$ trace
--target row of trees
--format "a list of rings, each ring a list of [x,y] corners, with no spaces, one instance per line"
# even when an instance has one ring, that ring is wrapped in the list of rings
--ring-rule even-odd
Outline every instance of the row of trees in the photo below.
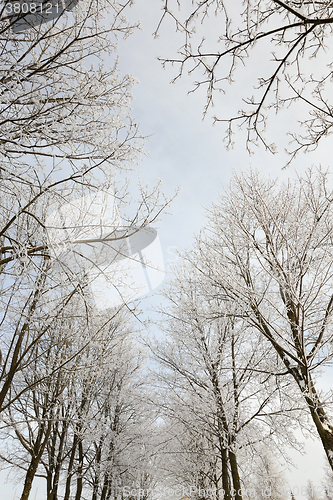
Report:
[[[110,226],[110,207],[81,206],[95,213],[94,227],[85,227],[90,214],[84,213],[75,219],[76,236],[83,238],[87,229],[101,240],[112,260],[116,260],[119,253],[119,239],[124,240],[154,222],[167,203],[158,184],[150,190],[140,185],[130,205],[126,171],[139,161],[144,141],[129,111],[134,77],[120,74],[116,53],[118,38],[129,36],[137,26],[128,22],[125,15],[131,1],[82,0],[70,9],[61,10],[60,15],[41,25],[31,14],[25,16],[31,27],[21,31],[19,23],[25,15],[8,15],[8,3],[2,3],[0,19],[0,301],[0,424],[2,468],[14,471],[22,487],[21,500],[29,499],[34,478],[45,477],[48,500],[88,498],[92,500],[106,500],[114,497],[126,487],[135,488],[152,486],[150,451],[153,414],[145,406],[144,357],[135,339],[138,334],[129,305],[119,300],[119,306],[101,312],[90,293],[85,262],[90,258],[72,240],[73,227],[48,227],[49,221],[61,221],[61,208],[71,203],[77,209],[79,200],[99,200],[113,196],[116,224]],[[63,233],[63,251],[51,237]],[[97,275],[103,271],[90,259]]]
[[[172,484],[183,483],[196,499],[205,498],[205,492],[213,492],[214,497],[241,500],[260,485],[255,497],[265,496],[265,486],[270,485],[270,499],[290,498],[290,493],[282,479],[281,464],[288,462],[287,447],[300,448],[293,432],[297,428],[320,437],[331,471],[328,478],[332,478],[333,462],[332,391],[326,393],[320,389],[320,375],[331,367],[333,352],[332,243],[333,197],[328,173],[310,169],[305,176],[286,183],[264,178],[256,172],[233,177],[229,189],[208,213],[208,221],[192,250],[184,253],[182,262],[174,271],[174,277],[164,293],[167,303],[163,310],[162,327],[166,336],[150,346],[160,367],[156,376],[160,404],[166,424],[167,445],[162,448],[167,457],[165,470],[167,480]],[[326,485],[325,498],[331,498],[330,487]],[[308,495],[314,488],[308,487]]]
[[[233,177],[229,189],[208,213],[208,222],[197,239],[194,249],[184,253],[182,263],[165,295],[169,303],[163,312],[164,341],[150,346],[161,367],[156,383],[165,391],[162,401],[164,417],[170,431],[169,441],[184,458],[184,463],[176,461],[177,451],[168,448],[170,474],[186,484],[225,492],[226,498],[241,498],[236,486],[247,487],[256,483],[258,457],[264,457],[263,446],[274,459],[260,465],[261,469],[275,465],[286,444],[298,446],[286,429],[286,420],[291,430],[296,422],[311,433],[316,430],[325,451],[330,470],[333,470],[333,439],[332,392],[320,390],[320,375],[330,369],[332,357],[332,191],[329,175],[322,171],[309,170],[306,175],[286,184],[252,173]],[[215,111],[214,121],[226,123],[226,145],[232,148],[236,129],[244,128],[248,152],[261,144],[272,153],[277,153],[276,144],[272,143],[268,126],[277,112],[289,120],[288,127],[281,122],[291,141],[286,147],[291,162],[300,151],[313,151],[332,131],[332,107],[330,103],[331,67],[332,1],[265,0],[237,2],[206,0],[188,3],[180,1],[164,0],[156,35],[171,21],[181,39],[178,55],[168,54],[160,60],[179,69],[173,81],[187,73],[195,79],[192,91],[205,88],[207,92],[204,115],[216,104],[223,106],[224,114]],[[309,484],[308,498],[317,498]],[[293,110],[298,122],[291,118],[289,108]],[[234,98],[223,102],[225,93]],[[331,492],[326,489],[325,498],[331,498]],[[274,129],[274,136],[280,136],[280,130]],[[246,67],[246,79],[242,78]]]
[[[16,479],[24,484],[21,499],[28,499],[34,477],[41,477],[46,479],[48,500],[89,498],[93,500],[114,498],[127,487],[131,490],[148,486],[151,479],[149,457],[152,438],[152,418],[145,405],[145,388],[142,382],[144,357],[135,338],[138,333],[131,323],[128,313],[119,313],[113,318],[99,318],[88,329],[79,304],[73,303],[43,336],[36,346],[28,367],[21,372],[22,386],[29,385],[30,389],[19,395],[21,385],[15,384],[11,392],[13,400],[2,416],[1,432],[5,445],[0,458],[16,472]]]
[[[168,446],[164,451],[171,454],[168,464],[169,481],[181,484],[197,498],[205,497],[205,492],[214,492],[214,497],[241,500],[245,489],[251,490],[259,481],[256,473],[266,465],[270,476],[272,461],[269,455],[274,456],[276,461],[286,445],[297,446],[292,433],[302,415],[302,405],[295,405],[295,395],[289,381],[283,378],[272,349],[228,307],[224,307],[217,297],[207,300],[207,289],[198,274],[188,266],[177,273],[167,293],[169,301],[164,313],[165,338],[151,349],[162,368],[157,379],[162,390],[158,404],[163,410],[167,424]],[[181,464],[173,454],[178,453],[184,455]],[[285,415],[289,415],[289,429],[285,428]],[[273,484],[273,490],[277,489],[278,481]]]

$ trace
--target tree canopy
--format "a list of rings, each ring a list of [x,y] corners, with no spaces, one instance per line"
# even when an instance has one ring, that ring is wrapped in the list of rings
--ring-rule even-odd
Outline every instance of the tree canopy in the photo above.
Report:
[[[180,69],[175,80],[187,72],[195,79],[192,92],[204,86],[207,96],[204,113],[216,103],[218,107],[214,117],[215,122],[224,122],[227,126],[225,139],[228,147],[233,145],[233,136],[238,126],[243,127],[247,132],[246,144],[249,151],[253,150],[253,145],[263,144],[270,152],[276,152],[276,145],[271,141],[269,133],[274,114],[287,107],[283,127],[292,142],[287,147],[291,161],[299,151],[311,151],[317,147],[321,139],[330,135],[332,128],[332,103],[330,89],[332,78],[331,56],[332,44],[333,5],[331,1],[257,0],[236,1],[230,0],[213,0],[193,1],[191,6],[180,0],[163,0],[163,12],[155,34],[160,32],[162,24],[171,20],[177,31],[184,36],[177,56],[172,54],[162,58],[163,64],[171,63]],[[227,100],[220,99],[220,93],[228,95],[231,91],[229,84],[238,84],[233,98],[238,107],[231,109]],[[295,112],[299,123],[293,122]]]

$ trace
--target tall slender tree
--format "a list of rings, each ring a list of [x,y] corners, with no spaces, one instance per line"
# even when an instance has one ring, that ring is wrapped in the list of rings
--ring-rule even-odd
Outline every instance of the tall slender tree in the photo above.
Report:
[[[226,499],[242,500],[254,453],[260,453],[259,447],[263,442],[267,446],[274,441],[277,450],[280,444],[292,441],[285,431],[285,413],[294,411],[295,423],[300,414],[300,407],[290,406],[291,392],[287,398],[282,396],[291,389],[289,381],[281,379],[282,370],[272,348],[246,324],[237,310],[215,295],[213,287],[209,290],[192,262],[188,262],[176,270],[172,283],[164,292],[168,302],[165,308],[162,326],[166,336],[151,349],[162,368],[156,379],[159,389],[166,388],[162,398],[158,403],[167,419],[170,439],[178,451],[169,450],[171,468],[175,477],[183,475],[182,481],[197,488],[195,494],[198,499],[208,491],[214,490],[218,498],[224,492]],[[193,477],[188,473],[189,463],[193,469]],[[178,461],[177,454],[184,455],[185,459]],[[172,422],[176,428],[173,435]]]
[[[196,251],[188,257],[201,275],[203,282],[212,285],[212,295],[234,305],[249,325],[255,329],[275,351],[285,370],[285,377],[293,381],[304,401],[320,438],[330,464],[333,469],[333,426],[327,405],[331,402],[330,396],[324,395],[317,386],[317,378],[322,368],[331,364],[332,355],[332,275],[332,193],[327,172],[311,171],[295,180],[280,184],[277,180],[265,179],[256,172],[233,177],[229,190],[209,212],[209,225],[198,239]]]

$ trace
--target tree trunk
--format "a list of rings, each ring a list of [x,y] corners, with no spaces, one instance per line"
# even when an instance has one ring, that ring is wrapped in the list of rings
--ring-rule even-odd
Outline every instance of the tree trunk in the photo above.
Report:
[[[78,458],[79,460],[77,474],[77,488],[76,493],[75,500],[79,500],[81,499],[83,484],[83,444],[81,438],[78,443]]]
[[[59,481],[63,458],[63,451],[65,439],[67,435],[68,422],[66,420],[63,425],[62,432],[60,438],[59,448],[56,460],[54,471],[52,490],[50,498],[50,500],[57,500],[58,494],[57,496],[58,491]]]
[[[30,465],[27,471],[24,485],[22,494],[20,500],[28,500],[32,486],[33,481],[38,467],[39,461],[38,457],[34,457],[31,461]]]
[[[52,439],[50,439],[50,443],[48,453],[49,460],[49,464],[47,472],[47,500],[53,500],[53,496],[52,492],[53,488],[53,476],[55,465],[55,453],[57,437],[58,427],[58,418],[56,422],[52,428],[53,432],[52,433]],[[57,412],[57,418],[59,413],[59,409]]]
[[[284,350],[274,338],[267,323],[256,306],[253,306],[253,310],[259,323],[261,330],[265,336],[271,343],[288,371],[293,377],[303,396],[308,406],[313,421],[315,425],[320,438],[331,468],[333,471],[333,427],[328,418],[324,410],[313,383],[310,373],[305,369],[301,370],[298,366],[293,365]]]
[[[222,485],[224,493],[223,499],[226,500],[231,500],[230,484],[228,466],[228,451],[226,448],[222,448],[221,452],[222,470]]]
[[[321,440],[324,449],[329,463],[332,470],[333,470],[333,427],[328,418],[323,408],[323,406],[314,387],[313,382],[309,375],[310,382],[310,386],[309,391],[311,393],[311,397],[304,395],[307,403],[314,423]]]
[[[230,481],[229,476],[228,463],[231,462],[231,453],[232,455],[233,464],[232,473],[233,487],[237,492],[238,495],[237,500],[242,500],[236,456],[232,451],[230,454],[230,440],[231,436],[224,410],[224,406],[217,376],[216,368],[212,363],[211,370],[211,378],[215,396],[217,409],[217,420],[219,432],[219,438],[221,451],[222,469],[222,483],[224,491],[224,500],[231,500]],[[233,482],[235,477],[236,484]]]
[[[65,491],[64,500],[69,500],[70,494],[71,485],[72,473],[74,462],[78,438],[77,434],[75,434],[73,440],[73,444],[70,457],[66,482],[66,486]]]
[[[36,442],[34,446],[32,457],[29,467],[27,471],[24,485],[22,494],[20,500],[28,500],[32,486],[33,480],[37,471],[38,466],[42,456],[50,435],[51,429],[51,424],[52,423],[48,422],[48,426],[43,441],[42,440],[45,426],[45,422],[43,422],[39,430],[38,435]]]
[[[106,472],[104,477],[104,481],[102,490],[100,500],[106,500],[106,496],[109,488],[109,483],[110,481],[109,474],[110,473]]]
[[[236,432],[235,430],[238,422],[239,414],[239,408],[238,383],[236,365],[235,340],[234,329],[232,324],[231,335],[232,333],[231,342],[232,363],[233,383],[233,393],[235,409],[234,411],[233,426],[233,436],[229,440],[229,457],[234,490],[236,491],[235,496],[235,500],[242,500],[242,495],[241,486],[238,468],[237,458],[235,453],[232,449],[233,444],[236,439]]]
[[[97,500],[98,491],[99,487],[100,479],[100,465],[102,453],[103,437],[101,437],[96,451],[96,472],[94,481],[93,485],[93,489],[92,500]]]
[[[231,469],[231,473],[233,482],[233,487],[235,491],[235,500],[242,500],[242,496],[240,479],[239,474],[237,460],[235,453],[229,449],[229,457]]]

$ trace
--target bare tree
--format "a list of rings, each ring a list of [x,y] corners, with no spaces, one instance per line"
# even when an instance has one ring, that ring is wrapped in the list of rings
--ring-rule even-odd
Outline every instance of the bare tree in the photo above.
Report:
[[[11,2],[4,2],[1,7],[1,52],[0,101],[1,117],[0,126],[2,165],[2,171],[20,173],[28,167],[36,171],[42,159],[66,160],[68,167],[73,170],[85,172],[88,166],[98,165],[106,170],[108,164],[114,166],[121,161],[128,160],[139,146],[134,144],[134,139],[138,136],[137,127],[132,121],[127,110],[134,79],[128,75],[121,76],[118,70],[115,52],[118,36],[128,36],[136,26],[127,23],[124,13],[131,2],[98,2],[94,0],[84,0],[77,3],[74,9],[63,11],[60,16],[48,23],[34,26],[23,32],[15,32],[15,26],[19,21],[17,16],[5,15]]]
[[[56,500],[61,496],[66,499],[74,497],[78,500],[87,495],[94,500],[104,500],[116,497],[124,485],[139,487],[136,483],[138,477],[146,472],[144,463],[150,455],[144,456],[143,444],[148,441],[150,434],[148,424],[152,419],[143,400],[144,386],[141,371],[144,357],[134,342],[135,329],[134,320],[128,311],[104,322],[97,318],[91,326],[91,338],[82,351],[82,343],[86,343],[83,326],[85,320],[84,313],[79,319],[68,314],[55,321],[52,331],[43,337],[36,347],[34,363],[22,372],[22,378],[37,380],[32,388],[11,404],[3,414],[2,425],[2,437],[7,439],[8,453],[1,458],[25,481],[20,499],[28,499],[34,477],[46,478],[48,500]],[[42,382],[40,373],[47,373]],[[127,473],[127,484],[123,478]]]
[[[333,354],[332,347],[332,246],[332,193],[328,181],[328,174],[318,171],[309,171],[305,176],[279,186],[278,181],[261,178],[257,173],[233,177],[229,192],[225,194],[209,213],[209,225],[198,241],[197,251],[189,258],[194,262],[204,281],[209,282],[220,299],[235,304],[249,325],[253,326],[274,349],[285,368],[285,376],[293,379],[307,406],[331,466],[333,469],[333,431],[331,411],[332,401],[331,393],[325,394],[317,388],[317,378],[324,367],[330,366]]]
[[[288,490],[286,481],[283,473],[270,456],[262,450],[261,456],[259,460],[259,465],[256,472],[256,483],[255,481],[256,498],[263,500],[265,499],[270,500],[286,500],[289,492]]]
[[[169,440],[174,443],[175,450],[169,449],[169,456],[164,463],[170,463],[175,477],[183,475],[182,481],[190,488],[191,483],[197,487],[196,498],[200,498],[213,489],[218,499],[223,490],[226,499],[242,500],[246,476],[252,468],[253,456],[263,442],[273,450],[273,442],[277,455],[280,447],[293,440],[285,433],[285,412],[295,419],[300,418],[300,408],[291,403],[291,395],[284,397],[290,383],[278,376],[279,366],[273,348],[251,330],[233,308],[220,299],[202,278],[190,261],[185,266],[176,270],[172,283],[163,293],[168,300],[164,311],[162,327],[166,334],[160,342],[151,347],[156,359],[162,367],[157,379],[158,389],[165,388],[165,393],[158,403],[169,424]],[[190,463],[193,468],[193,478],[189,473]],[[172,421],[176,429],[172,431]]]
[[[130,2],[92,2],[81,2],[71,11],[64,11],[56,19],[21,32],[14,31],[17,16],[1,16],[0,87],[0,144],[1,165],[0,208],[0,300],[2,307],[0,322],[1,347],[0,376],[0,412],[10,404],[9,391],[19,372],[31,362],[36,345],[72,300],[79,295],[86,305],[85,312],[88,322],[96,312],[89,296],[89,278],[82,246],[73,248],[73,241],[66,241],[70,246],[69,253],[78,255],[82,259],[77,267],[73,266],[73,260],[59,251],[54,252],[47,223],[54,213],[65,215],[60,211],[66,203],[76,203],[88,195],[92,200],[101,194],[108,195],[112,194],[116,208],[121,215],[121,227],[103,227],[103,220],[107,207],[101,206],[97,227],[100,247],[108,247],[109,254],[104,258],[111,265],[121,253],[120,240],[124,241],[155,221],[165,205],[158,182],[151,191],[141,185],[137,188],[138,196],[130,204],[127,175],[116,180],[116,172],[130,168],[140,155],[142,144],[137,125],[133,123],[129,111],[133,78],[118,71],[115,53],[117,36],[129,36],[135,26],[127,23],[124,13]],[[83,210],[75,220],[76,227],[85,226],[85,214]],[[96,274],[103,271],[98,266],[100,262],[89,261]],[[60,227],[64,241],[70,229]],[[3,15],[7,4],[2,6]]]
[[[28,499],[34,477],[41,474],[46,477],[48,499],[57,500],[60,484],[63,480],[65,499],[74,493],[77,500],[81,498],[87,486],[96,498],[109,499],[112,492],[109,468],[114,469],[115,436],[123,431],[117,427],[134,421],[140,413],[124,395],[137,382],[129,366],[138,360],[129,347],[126,351],[133,355],[129,360],[114,351],[116,368],[108,371],[105,364],[110,362],[110,339],[100,338],[111,322],[115,323],[127,307],[126,300],[104,313],[97,310],[90,291],[90,271],[101,275],[104,271],[96,257],[97,250],[106,248],[103,257],[110,265],[121,257],[130,257],[120,244],[148,228],[158,218],[166,203],[160,191],[160,182],[152,190],[138,184],[137,195],[130,201],[126,172],[139,159],[142,149],[142,138],[128,110],[134,78],[119,73],[116,54],[117,37],[130,35],[135,26],[128,23],[124,15],[131,2],[84,0],[44,24],[32,23],[29,29],[21,30],[20,23],[24,17],[8,12],[9,1],[1,5],[0,144],[1,168],[0,209],[0,410],[6,423],[8,443],[15,436],[18,455],[3,453],[3,460],[25,472],[22,499]],[[88,218],[96,200],[100,195],[113,197],[116,216],[106,214],[110,207],[101,205],[91,228]],[[88,238],[91,247],[97,243],[92,256],[82,251],[86,241],[83,229],[99,233]],[[68,226],[63,208],[79,214],[71,220],[78,237],[72,238],[73,227]],[[122,442],[123,448],[140,447],[132,433]],[[126,384],[112,380],[121,372],[120,359],[124,362]],[[119,406],[115,405],[116,386],[121,393]],[[93,200],[86,206],[81,200]],[[99,418],[104,419],[104,433]],[[122,475],[128,469],[122,464]],[[99,479],[93,485],[92,476]],[[50,228],[50,220],[57,224]]]
[[[332,128],[332,104],[330,100],[331,68],[330,37],[332,33],[333,6],[331,1],[279,0],[251,0],[241,1],[215,0],[193,1],[190,7],[180,0],[163,0],[163,13],[156,31],[159,32],[161,24],[171,20],[183,37],[179,55],[162,59],[163,64],[170,63],[180,67],[175,80],[187,71],[191,75],[196,76],[193,91],[204,86],[207,90],[206,113],[215,100],[219,102],[217,95],[230,93],[229,84],[246,79],[246,84],[254,89],[247,88],[244,98],[244,84],[237,89],[238,109],[225,111],[225,115],[214,117],[215,122],[221,121],[227,123],[226,146],[232,146],[234,130],[238,124],[247,130],[247,147],[250,152],[252,146],[262,143],[266,149],[275,153],[276,145],[269,142],[266,132],[266,125],[274,113],[300,102],[301,106],[291,106],[297,113],[302,127],[291,130],[285,127],[292,140],[292,145],[289,151],[292,160],[300,150],[310,151],[316,148],[321,139],[330,135]],[[251,76],[254,71],[256,80],[251,82]]]

